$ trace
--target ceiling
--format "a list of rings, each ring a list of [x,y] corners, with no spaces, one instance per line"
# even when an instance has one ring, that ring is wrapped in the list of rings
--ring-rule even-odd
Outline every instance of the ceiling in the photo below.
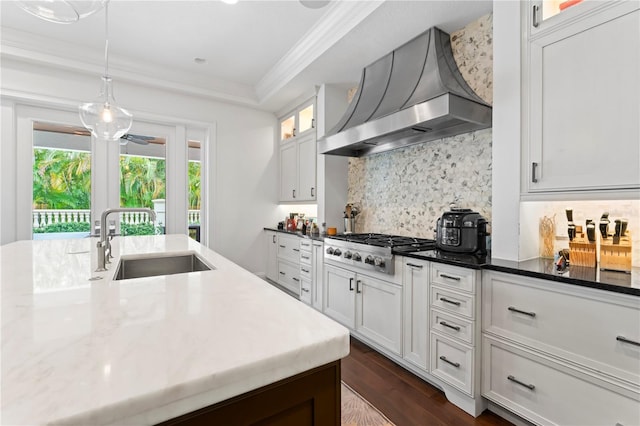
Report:
[[[322,83],[355,85],[364,67],[433,25],[451,33],[492,10],[492,1],[471,0],[445,1],[393,1],[333,1],[323,8],[315,9],[304,7],[299,1],[243,0],[232,6],[216,0],[202,1],[135,1],[111,0],[109,4],[109,32],[110,72],[114,78],[154,85],[276,112]],[[104,10],[72,24],[56,24],[39,19],[21,10],[14,1],[0,1],[2,55],[29,61],[46,62],[65,68],[101,73],[104,57]],[[206,59],[204,64],[195,63],[194,58]]]

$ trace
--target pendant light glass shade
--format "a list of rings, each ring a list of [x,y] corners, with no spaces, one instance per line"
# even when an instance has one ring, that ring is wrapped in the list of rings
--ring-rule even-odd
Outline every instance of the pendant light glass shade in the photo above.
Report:
[[[48,21],[58,23],[73,23],[102,9],[108,0],[21,0],[16,3],[22,9],[35,16]]]
[[[83,124],[97,139],[114,141],[118,140],[128,132],[132,125],[132,114],[125,109],[117,105],[113,96],[112,79],[106,75],[101,78],[103,82],[101,92],[98,98],[94,102],[81,104],[79,108],[80,118]]]
[[[79,106],[79,110],[80,118],[83,124],[91,133],[96,138],[102,140],[117,141],[128,132],[132,125],[132,115],[125,109],[117,105],[113,93],[112,81],[108,71],[108,2],[105,2],[105,71],[102,77],[102,86],[101,91],[98,97],[94,102],[84,103]]]

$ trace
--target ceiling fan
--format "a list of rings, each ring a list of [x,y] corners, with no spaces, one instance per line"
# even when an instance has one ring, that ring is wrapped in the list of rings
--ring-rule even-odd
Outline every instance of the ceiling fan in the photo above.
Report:
[[[120,139],[120,144],[123,145],[129,142],[129,141],[137,144],[144,145],[148,145],[151,141],[155,139],[155,138],[156,137],[131,134],[124,134]]]

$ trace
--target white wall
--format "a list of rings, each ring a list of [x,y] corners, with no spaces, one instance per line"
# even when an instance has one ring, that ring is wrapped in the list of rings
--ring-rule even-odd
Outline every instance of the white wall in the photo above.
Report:
[[[492,174],[492,257],[516,261],[519,260],[520,168],[521,113],[520,102],[521,73],[520,56],[520,13],[521,3],[517,1],[493,1],[494,80]]]
[[[274,136],[277,122],[273,114],[241,106],[125,82],[114,78],[114,94],[118,102],[134,114],[166,117],[170,121],[208,123],[216,130],[211,137],[215,146],[212,180],[215,184],[210,202],[209,218],[210,222],[209,245],[215,250],[251,271],[261,271],[266,260],[262,234],[263,226],[271,226],[279,220],[277,205],[278,175]],[[93,100],[97,96],[100,80],[99,75],[88,75],[2,57],[1,89],[5,96],[21,93],[28,94],[28,98],[74,104]],[[16,240],[11,230],[15,228],[16,214],[13,210],[16,198],[15,146],[13,110],[3,96],[0,154],[2,200],[0,206],[0,245]]]

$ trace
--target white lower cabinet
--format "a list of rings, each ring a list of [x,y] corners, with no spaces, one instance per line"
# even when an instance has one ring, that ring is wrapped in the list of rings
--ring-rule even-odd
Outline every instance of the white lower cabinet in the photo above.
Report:
[[[312,275],[311,300],[311,304],[316,310],[322,311],[324,268],[324,253],[323,249],[324,245],[322,241],[316,241],[314,240],[312,244],[312,266],[313,264]]]
[[[430,342],[430,373],[469,395],[473,396],[473,382],[475,377],[474,350],[472,347],[457,342],[432,331]]]
[[[330,265],[325,265],[324,270],[324,284],[323,313],[351,329],[355,329],[355,292],[354,290],[356,274]]]
[[[551,425],[579,425],[583,426],[620,425],[640,425],[640,399],[637,395],[625,388],[597,378],[593,375],[565,363],[559,363],[547,356],[538,355],[521,347],[502,342],[486,335],[483,339],[483,378],[482,393],[486,397],[536,424]]]
[[[276,282],[283,287],[296,295],[300,295],[300,284],[299,265],[294,264],[287,261],[282,260],[278,260],[278,270],[279,278]]]
[[[364,337],[397,355],[401,355],[402,351],[402,286],[365,275],[355,273],[330,265],[325,265],[323,308],[324,313]]]
[[[640,425],[640,304],[635,296],[492,271],[485,271],[483,277],[483,296],[482,331],[483,335],[482,396],[537,424],[624,425]]]
[[[404,316],[403,358],[407,361],[423,370],[428,371],[428,358],[429,318],[428,314],[429,306],[429,275],[430,263],[426,261],[417,259],[407,259],[403,265]]]
[[[399,355],[402,355],[402,287],[391,283],[363,275],[357,274],[356,281],[356,331],[366,337]]]

